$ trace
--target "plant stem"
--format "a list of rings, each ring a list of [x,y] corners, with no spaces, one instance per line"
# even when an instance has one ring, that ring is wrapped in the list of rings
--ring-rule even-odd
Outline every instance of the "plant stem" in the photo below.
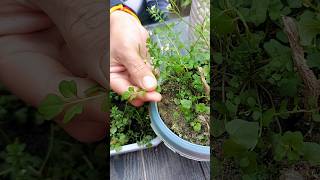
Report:
[[[52,126],[55,126],[51,124],[50,128],[50,132],[49,145],[47,153],[41,167],[39,171],[39,174],[42,174],[43,171],[51,154],[53,148],[54,136],[54,127]]]
[[[92,169],[95,169],[92,163],[88,158],[86,155],[83,155],[82,157],[88,165],[90,168],[90,169],[94,170]]]
[[[105,93],[101,94],[94,96],[82,98],[74,101],[70,101],[66,103],[65,102],[65,106],[66,106],[70,105],[84,102],[97,99],[107,96],[107,95],[108,94]]]

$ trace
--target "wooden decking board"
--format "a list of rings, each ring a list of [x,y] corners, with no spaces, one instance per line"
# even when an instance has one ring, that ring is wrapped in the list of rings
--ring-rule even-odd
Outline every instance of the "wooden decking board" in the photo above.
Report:
[[[111,180],[153,180],[210,180],[210,167],[209,162],[199,162],[187,159],[173,152],[167,148],[164,144],[160,144],[158,147],[141,151],[117,156],[111,158],[110,165]]]
[[[210,162],[199,162],[201,166],[203,172],[206,179],[206,180],[210,180]]]
[[[124,155],[120,155],[113,157],[111,157],[110,162],[110,180],[145,180],[144,175],[143,177],[144,172],[142,158],[140,152],[132,152],[134,153],[129,153]]]

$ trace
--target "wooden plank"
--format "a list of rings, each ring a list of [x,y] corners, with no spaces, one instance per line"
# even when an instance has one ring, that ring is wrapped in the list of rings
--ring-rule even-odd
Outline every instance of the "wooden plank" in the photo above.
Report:
[[[199,162],[201,166],[203,172],[206,180],[210,180],[210,162]]]
[[[110,180],[145,180],[144,174],[143,163],[141,153],[140,151],[137,152],[129,153],[112,157],[110,159]]]
[[[165,144],[161,144],[156,148],[148,150],[145,150],[143,154],[144,162],[146,170],[146,176],[148,180],[175,180],[179,179],[184,180],[205,180],[205,178],[199,162],[187,159],[173,152],[164,145]]]

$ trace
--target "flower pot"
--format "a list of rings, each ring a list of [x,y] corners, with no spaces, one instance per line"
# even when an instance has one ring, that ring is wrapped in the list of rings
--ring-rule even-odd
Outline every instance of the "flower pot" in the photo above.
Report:
[[[210,161],[210,147],[208,146],[204,146],[192,143],[183,139],[170,130],[161,118],[158,110],[157,103],[153,102],[151,102],[149,106],[149,110],[151,121],[151,126],[154,131],[157,135],[164,143],[165,145],[173,151],[187,158],[199,161]]]
[[[110,156],[118,155],[128,153],[137,151],[149,148],[145,145],[138,145],[138,143],[132,143],[134,144],[130,144],[122,146],[121,145],[121,149],[120,151],[112,150],[110,152]],[[161,139],[158,137],[157,137],[152,140],[151,140],[150,144],[151,142],[151,146],[150,149],[151,147],[155,147],[157,146],[161,143]]]

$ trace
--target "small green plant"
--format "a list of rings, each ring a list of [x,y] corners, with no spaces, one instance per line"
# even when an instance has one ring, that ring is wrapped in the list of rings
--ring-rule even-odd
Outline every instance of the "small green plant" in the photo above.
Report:
[[[101,87],[96,85],[84,91],[80,97],[77,86],[75,81],[71,80],[72,81],[62,80],[59,85],[59,89],[60,95],[54,94],[48,94],[46,98],[41,102],[38,109],[40,114],[44,116],[48,120],[52,119],[56,117],[63,112],[64,114],[63,122],[66,123],[70,122],[75,116],[81,114],[83,111],[85,101],[86,102],[95,99],[104,99],[104,100],[101,106],[101,110],[105,112],[108,111],[108,102],[106,90]]]
[[[147,44],[153,67],[155,72],[159,71],[159,77],[161,92],[163,98],[162,102],[158,103],[159,111],[162,118],[169,127],[177,134],[183,138],[195,143],[205,145],[209,145],[209,118],[210,110],[209,106],[210,102],[210,81],[209,72],[210,49],[208,40],[209,36],[208,24],[209,20],[208,18],[202,23],[198,25],[191,25],[188,21],[181,17],[178,6],[172,1],[170,1],[171,5],[167,8],[178,17],[178,21],[183,23],[186,27],[194,28],[198,34],[198,40],[186,43],[181,35],[179,31],[175,30],[175,25],[167,22],[163,20],[161,14],[154,8],[149,9],[150,14],[156,19],[162,23],[161,27],[155,29],[152,33],[156,39],[149,39]]]
[[[149,119],[147,108],[147,106],[137,109],[127,103],[140,96],[144,96],[145,91],[140,89],[136,90],[132,87],[129,87],[127,91],[122,94],[122,96],[118,96],[114,93],[110,92],[108,97],[105,89],[96,84],[94,86],[84,91],[80,97],[75,81],[68,81],[64,80],[59,85],[59,95],[55,94],[50,94],[43,100],[38,109],[41,115],[42,115],[49,120],[54,118],[63,112],[63,122],[68,123],[78,115],[83,113],[84,103],[96,99],[104,99],[101,105],[101,110],[104,112],[108,112],[111,106],[110,117],[110,135],[111,139],[110,144],[110,150],[114,149],[118,151],[121,150],[121,146],[131,143],[138,143],[141,145],[150,145],[150,142],[155,136],[151,129]],[[109,99],[112,101],[110,106]],[[140,131],[140,129],[144,129],[144,131]]]
[[[144,145],[151,146],[150,142],[155,136],[152,129],[150,125],[150,119],[148,114],[147,105],[139,108],[134,107],[128,104],[128,102],[134,99],[139,96],[143,96],[146,92],[143,90],[136,90],[132,87],[129,87],[127,91],[120,96],[119,96],[112,92],[110,93],[111,105],[110,120],[111,118],[110,135],[110,149],[113,150],[113,149],[117,151],[121,150],[121,146],[128,144],[134,143],[138,143],[140,145]]]

